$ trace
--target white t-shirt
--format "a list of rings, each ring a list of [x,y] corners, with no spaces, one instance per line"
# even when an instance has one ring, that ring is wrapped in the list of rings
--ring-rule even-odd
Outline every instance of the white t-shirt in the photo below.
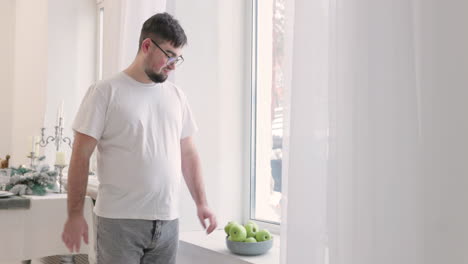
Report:
[[[72,126],[73,130],[90,136],[98,140],[97,149],[97,173],[100,184],[98,191],[98,196],[94,210],[98,216],[110,218],[142,219],[153,220],[172,220],[179,217],[179,193],[182,177],[180,140],[195,133],[197,128],[184,93],[171,82],[145,84],[138,82],[123,72],[107,80],[101,81],[90,87],[85,96]]]

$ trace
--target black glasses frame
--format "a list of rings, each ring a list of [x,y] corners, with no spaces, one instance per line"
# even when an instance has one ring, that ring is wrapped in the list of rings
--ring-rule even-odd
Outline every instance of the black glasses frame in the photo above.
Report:
[[[151,42],[157,47],[165,54],[168,59],[166,63],[167,66],[173,66],[171,65],[180,66],[184,61],[184,60],[183,56],[174,57],[169,55],[166,51],[161,48],[154,40],[150,38]]]

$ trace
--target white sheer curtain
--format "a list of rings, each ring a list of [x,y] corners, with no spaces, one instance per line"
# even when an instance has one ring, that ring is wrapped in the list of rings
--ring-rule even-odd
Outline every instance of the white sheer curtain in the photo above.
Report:
[[[137,54],[139,38],[141,27],[145,20],[154,14],[166,11],[166,0],[141,0],[137,1],[129,0],[119,0],[107,1],[104,1],[104,45],[103,68],[103,78],[107,78],[124,69],[131,63]]]
[[[422,142],[421,119],[421,89],[418,77],[419,56],[417,19],[414,1],[394,0],[390,1],[337,1],[330,13],[334,29],[330,35],[334,44],[330,54],[334,56],[330,74],[331,78],[329,107],[331,120],[330,132],[329,181],[329,220],[336,221],[330,224],[331,259],[333,263],[424,263],[424,230],[423,193],[424,177],[422,173],[421,146]]]
[[[319,1],[289,1],[286,7],[286,52],[291,54],[291,59],[286,61],[287,68],[285,72],[286,83],[291,83],[290,96],[290,107],[286,107],[286,116],[291,117],[284,126],[289,128],[284,138],[285,146],[283,160],[283,193],[281,236],[281,263],[323,263],[326,256],[326,204],[328,133],[328,102],[329,42],[328,37],[329,33],[328,6]]]
[[[468,31],[461,29],[468,23],[468,1],[410,0],[358,0],[290,1],[291,16],[294,20],[292,46],[290,128],[288,168],[285,168],[285,217],[282,232],[282,263],[332,263],[343,264],[406,263],[410,264],[443,263],[468,263],[468,254],[465,248],[468,243],[468,191],[468,118],[466,118],[468,94]]]

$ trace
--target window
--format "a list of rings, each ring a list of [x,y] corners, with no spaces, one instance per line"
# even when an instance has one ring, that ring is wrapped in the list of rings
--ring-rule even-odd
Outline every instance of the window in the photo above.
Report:
[[[285,0],[253,0],[253,9],[252,82],[252,94],[251,165],[251,173],[250,218],[259,221],[279,225],[281,221],[282,173],[284,106],[284,50]]]

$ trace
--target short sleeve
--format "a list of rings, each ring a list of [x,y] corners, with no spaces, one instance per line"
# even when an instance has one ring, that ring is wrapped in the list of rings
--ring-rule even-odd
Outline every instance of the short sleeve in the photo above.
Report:
[[[98,85],[92,85],[88,90],[82,101],[73,123],[72,128],[75,131],[92,137],[96,139],[96,140],[100,140],[105,126],[106,114],[109,100],[98,87]]]
[[[196,123],[189,105],[188,102],[184,96],[184,99],[182,103],[183,112],[182,123],[182,128],[181,135],[180,139],[182,139],[193,135],[198,129],[198,127]]]

